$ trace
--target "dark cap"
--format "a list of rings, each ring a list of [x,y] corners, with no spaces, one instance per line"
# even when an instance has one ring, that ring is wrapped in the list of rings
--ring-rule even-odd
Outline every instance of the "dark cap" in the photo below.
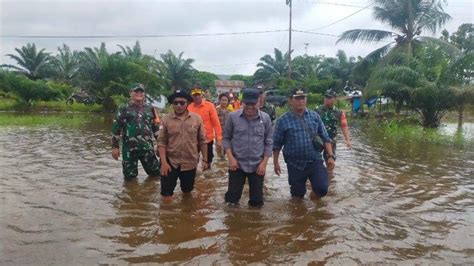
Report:
[[[140,91],[145,92],[145,88],[143,84],[139,83],[133,83],[128,86],[130,92],[131,91],[136,91],[134,92]]]
[[[307,96],[306,92],[303,89],[299,88],[301,89],[294,89],[290,91],[289,97]]]
[[[256,89],[244,89],[243,92],[242,102],[246,104],[256,104],[260,95],[260,91]]]
[[[179,90],[177,90],[167,98],[169,103],[172,103],[175,99],[176,98],[184,98],[188,100],[188,102],[192,101],[192,97],[187,93],[185,91]]]
[[[332,98],[336,97],[336,92],[332,89],[330,89],[328,90],[324,93],[324,96],[327,98]]]

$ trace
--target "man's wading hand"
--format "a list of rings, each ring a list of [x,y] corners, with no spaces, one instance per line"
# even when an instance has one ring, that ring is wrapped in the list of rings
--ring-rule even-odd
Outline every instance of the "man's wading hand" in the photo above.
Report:
[[[262,162],[260,162],[258,166],[256,171],[257,175],[264,176],[265,176],[266,170],[266,164],[263,160]]]
[[[327,169],[328,171],[332,171],[335,167],[335,162],[333,158],[329,158],[326,162]]]
[[[279,162],[274,162],[274,171],[276,175],[280,176],[281,172],[281,170]]]
[[[120,153],[119,148],[113,148],[112,151],[112,156],[115,160],[119,160],[118,159],[120,155]]]
[[[166,162],[165,161],[162,165],[162,166],[160,170],[160,175],[163,176],[167,176],[171,171],[171,166]]]
[[[229,162],[229,170],[234,171],[236,171],[238,168],[238,163],[236,159],[232,157],[233,158],[228,158]]]

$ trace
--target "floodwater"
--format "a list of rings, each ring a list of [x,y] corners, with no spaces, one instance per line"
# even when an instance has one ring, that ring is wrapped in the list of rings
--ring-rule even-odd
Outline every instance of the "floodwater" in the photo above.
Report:
[[[271,164],[267,170],[264,207],[259,210],[247,208],[248,190],[244,191],[240,208],[231,208],[222,204],[227,184],[225,162],[216,162],[213,171],[199,174],[192,198],[184,198],[177,187],[173,204],[161,203],[159,180],[147,178],[142,168],[136,182],[124,183],[121,174],[121,164],[110,157],[110,119],[99,116],[88,118],[80,125],[0,126],[0,265],[51,264],[69,265],[106,263],[117,264],[137,263],[240,264],[256,263],[273,264],[304,264],[419,263],[423,264],[474,263],[474,146],[454,147],[408,142],[394,142],[363,131],[356,127],[351,128],[354,148],[349,150],[339,146],[335,177],[331,181],[329,194],[320,201],[293,202],[289,200],[289,191],[285,170],[281,177],[274,175]]]

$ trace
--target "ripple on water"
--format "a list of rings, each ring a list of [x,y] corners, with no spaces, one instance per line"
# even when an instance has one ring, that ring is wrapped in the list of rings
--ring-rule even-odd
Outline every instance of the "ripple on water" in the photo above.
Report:
[[[2,207],[0,214],[0,241],[4,244],[0,252],[0,264],[113,264],[136,263],[243,264],[253,263],[276,264],[314,264],[413,263],[423,264],[440,263],[472,263],[473,249],[474,211],[472,174],[474,170],[474,151],[449,147],[433,147],[418,143],[395,143],[369,136],[357,128],[352,129],[354,149],[348,150],[338,144],[336,175],[331,181],[329,195],[316,203],[308,199],[298,202],[290,201],[286,167],[280,177],[274,174],[272,160],[269,161],[264,189],[265,205],[260,211],[246,207],[248,188],[244,189],[240,208],[228,208],[223,202],[227,186],[227,162],[218,160],[211,171],[203,173],[199,170],[192,198],[184,198],[177,187],[174,203],[165,204],[161,201],[159,180],[145,177],[142,168],[137,182],[122,182],[121,163],[110,157],[109,125],[100,118],[80,128],[48,127],[30,128],[26,127],[0,128],[0,187]]]

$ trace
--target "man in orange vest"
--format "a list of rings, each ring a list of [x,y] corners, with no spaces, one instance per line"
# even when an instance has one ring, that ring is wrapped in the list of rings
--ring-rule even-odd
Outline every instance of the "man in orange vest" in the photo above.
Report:
[[[208,147],[208,156],[207,161],[210,168],[214,155],[213,148],[214,140],[215,138],[217,147],[222,148],[222,130],[217,113],[215,106],[210,102],[203,99],[203,92],[202,88],[198,87],[194,87],[191,91],[193,102],[188,107],[188,111],[196,113],[200,115],[203,121],[207,137]]]

